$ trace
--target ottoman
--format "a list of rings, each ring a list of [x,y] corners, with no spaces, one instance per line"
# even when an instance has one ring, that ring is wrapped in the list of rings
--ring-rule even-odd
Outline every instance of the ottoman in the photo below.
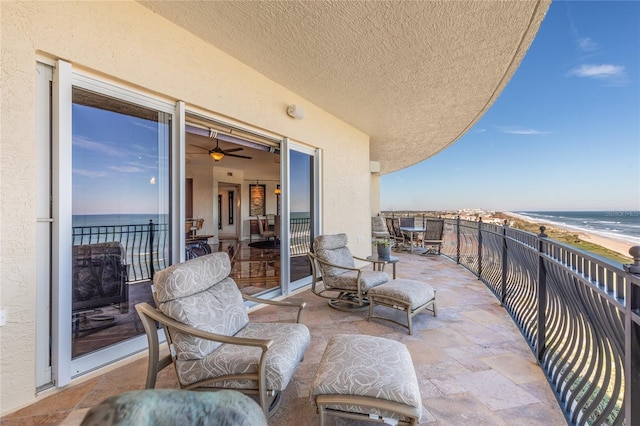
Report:
[[[385,338],[365,335],[342,335],[333,336],[327,345],[311,387],[311,399],[316,404],[320,417],[320,425],[324,426],[328,415],[394,424],[417,425],[422,412],[422,404],[416,375],[410,355],[405,345],[399,342]]]
[[[408,328],[409,335],[412,335],[412,317],[428,307],[436,317],[437,313],[436,298],[436,292],[430,285],[417,281],[405,279],[396,279],[370,289],[368,293],[369,304],[369,315],[368,319],[377,318],[397,323]],[[407,315],[407,325],[403,324],[393,319],[379,316],[374,316],[374,306],[379,305],[406,311]]]

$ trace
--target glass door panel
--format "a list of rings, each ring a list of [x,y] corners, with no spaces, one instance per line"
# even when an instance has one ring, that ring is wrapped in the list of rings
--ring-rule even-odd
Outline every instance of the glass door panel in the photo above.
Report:
[[[290,264],[290,279],[291,283],[301,280],[311,275],[311,268],[307,254],[311,247],[311,243],[315,237],[313,225],[316,221],[314,204],[314,155],[290,149],[289,194]]]
[[[144,330],[133,305],[145,301],[153,304],[150,288],[153,272],[169,266],[169,149],[171,141],[171,114],[75,87],[72,92],[72,231],[73,243],[71,260],[72,264],[72,359],[143,334]]]

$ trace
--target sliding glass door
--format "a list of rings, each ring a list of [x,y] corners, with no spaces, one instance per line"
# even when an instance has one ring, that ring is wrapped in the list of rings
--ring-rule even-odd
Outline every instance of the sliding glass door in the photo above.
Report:
[[[127,102],[74,86],[72,93],[72,168],[72,315],[70,321],[72,328],[72,359],[79,357],[144,333],[134,308],[135,304],[143,301],[152,302],[150,286],[153,272],[169,266],[168,233],[169,213],[168,192],[169,184],[168,152],[171,139],[171,127],[170,114]]]
[[[288,178],[286,188],[286,195],[284,199],[288,208],[288,222],[289,260],[288,258],[289,272],[287,287],[289,292],[310,283],[311,267],[307,254],[311,249],[311,245],[315,237],[319,232],[319,191],[319,165],[320,156],[319,152],[287,141],[287,158],[288,170],[284,170]]]

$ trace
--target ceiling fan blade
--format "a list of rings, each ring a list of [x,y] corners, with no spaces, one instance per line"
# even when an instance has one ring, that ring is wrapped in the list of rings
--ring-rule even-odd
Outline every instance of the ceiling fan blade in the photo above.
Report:
[[[245,156],[234,154],[230,154],[226,153],[225,156],[235,157],[239,158],[248,159],[252,159],[252,157]]]
[[[226,153],[230,152],[234,152],[239,151],[244,149],[242,148],[233,148],[231,149],[225,149],[224,152]]]
[[[196,145],[190,144],[190,146],[191,146],[202,149],[208,151],[210,150],[207,148],[206,148]]]

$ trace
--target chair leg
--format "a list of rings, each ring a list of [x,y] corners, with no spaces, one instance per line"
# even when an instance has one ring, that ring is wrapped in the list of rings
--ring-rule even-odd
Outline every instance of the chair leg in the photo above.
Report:
[[[151,389],[155,388],[158,372],[162,370],[173,362],[171,356],[167,355],[160,359],[159,350],[159,340],[157,334],[156,324],[155,320],[145,314],[144,310],[146,303],[142,304],[136,305],[136,309],[143,325],[147,337],[149,354],[146,383],[145,384],[145,389]]]

